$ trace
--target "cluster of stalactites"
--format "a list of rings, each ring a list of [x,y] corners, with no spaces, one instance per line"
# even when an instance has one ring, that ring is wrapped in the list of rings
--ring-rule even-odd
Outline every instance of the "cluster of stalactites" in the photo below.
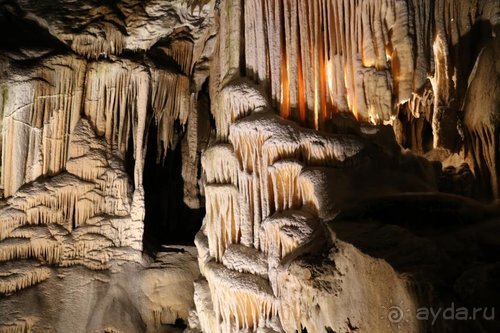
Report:
[[[62,267],[81,265],[98,270],[109,268],[110,259],[137,260],[137,255],[142,248],[143,215],[141,215],[136,198],[132,197],[128,176],[125,171],[121,159],[116,156],[104,139],[96,134],[88,120],[80,119],[72,133],[66,170],[52,177],[40,179],[25,185],[6,201],[6,205],[0,209],[0,262],[9,262],[2,269],[0,287],[6,292],[12,292],[40,282],[48,277],[46,265],[56,265]],[[18,272],[5,271],[11,264],[15,269],[28,259],[36,260],[40,267],[26,268]],[[95,166],[93,170],[88,170],[90,166]]]
[[[39,247],[45,251],[49,249],[52,243],[58,254],[63,243],[58,242],[50,243],[51,234],[43,234],[39,240],[41,243],[34,243],[34,235],[29,226],[39,226],[37,230],[44,230],[52,225],[59,225],[63,228],[60,232],[65,233],[73,232],[76,236],[81,234],[80,226],[85,226],[83,230],[96,234],[103,233],[111,239],[115,239],[118,246],[129,242],[131,246],[135,246],[133,239],[126,240],[134,235],[127,235],[127,230],[133,226],[124,224],[131,223],[127,217],[129,210],[129,206],[118,209],[114,201],[107,198],[108,195],[92,183],[79,182],[75,177],[57,177],[57,183],[51,182],[46,184],[40,183],[34,183],[30,188],[29,192],[19,192],[8,201],[9,206],[1,210],[0,213],[5,223],[2,227],[2,237],[4,241],[0,244],[0,248],[5,249],[5,256],[9,256],[10,259],[2,257],[2,261],[20,257],[38,257]],[[118,217],[115,224],[112,219],[108,228],[105,222],[98,222],[93,229],[87,226],[91,217],[100,215]],[[17,250],[9,247],[10,243],[15,242],[19,237],[29,239],[26,244],[26,249],[19,246]],[[50,262],[59,262],[59,255],[50,255],[51,259],[45,258]],[[129,199],[128,196],[119,199],[128,205]],[[20,254],[15,251],[25,251]],[[17,214],[12,214],[13,210]]]
[[[193,44],[190,40],[186,39],[178,39],[171,42],[168,48],[161,48],[165,54],[169,56],[179,65],[181,69],[186,75],[190,75],[192,73],[193,59]]]
[[[263,96],[259,88],[247,80],[239,79],[238,80],[232,81],[223,87],[219,93],[212,112],[214,117],[217,133],[217,137],[218,141],[226,141],[228,137],[230,125],[237,120],[250,114],[253,110],[268,107],[268,102]]]
[[[158,129],[157,142],[158,151],[157,154],[158,160],[162,157],[162,148],[165,155],[168,148],[174,145],[174,124],[177,120],[182,127],[186,124],[190,109],[190,82],[189,77],[166,70],[153,69],[151,74],[152,76],[152,93],[151,102],[155,121]]]
[[[4,324],[0,325],[0,332],[3,333],[20,333],[29,332],[32,328],[32,320],[31,318],[29,319],[21,319],[13,321],[8,322]]]
[[[89,25],[86,32],[75,35],[70,46],[77,54],[80,54],[88,58],[92,58],[96,59],[103,56],[107,56],[121,53],[125,46],[125,38],[121,31],[116,28],[116,25],[110,22],[100,22]]]
[[[319,200],[309,177],[300,177],[307,166],[336,166],[353,159],[364,147],[362,141],[353,137],[328,136],[305,130],[301,130],[291,122],[283,120],[271,113],[259,111],[234,123],[230,128],[229,143],[220,143],[208,149],[202,159],[206,183],[205,188],[207,214],[205,218],[204,231],[207,236],[211,256],[220,262],[228,246],[232,244],[241,244],[261,249],[259,233],[262,221],[276,213],[300,208],[306,206],[316,212],[320,210]],[[238,99],[232,98],[232,104],[238,103]]]
[[[280,103],[282,116],[296,120],[309,127],[322,128],[325,122],[335,111],[351,111],[360,119],[375,123],[392,122],[400,104],[407,103],[415,93],[424,98],[425,91],[424,86],[433,81],[435,109],[448,107],[453,101],[457,85],[457,75],[461,75],[460,63],[455,63],[451,50],[481,17],[494,11],[487,8],[489,2],[449,1],[443,0],[434,2],[426,0],[413,1],[367,0],[348,2],[338,0],[288,1],[252,0],[246,2],[241,17],[244,27],[244,63],[247,75],[266,86],[273,100]]]
[[[226,0],[219,8],[219,39],[215,49],[215,60],[211,70],[211,96],[219,96],[241,84],[241,75],[249,78],[269,95],[272,107],[281,110],[280,115],[311,128],[330,130],[336,127],[337,111],[354,113],[359,120],[393,125],[398,143],[419,153],[426,153],[434,149],[443,150],[448,156],[457,152],[478,178],[479,196],[491,191],[490,199],[498,196],[500,186],[496,169],[498,151],[496,105],[488,96],[495,96],[495,84],[481,85],[476,77],[478,64],[489,64],[484,67],[495,68],[494,61],[488,60],[493,52],[494,37],[489,28],[497,25],[498,4],[489,0],[469,1],[431,0],[365,0],[350,2],[335,0],[290,1],[252,0],[242,3],[238,0]],[[232,105],[230,98],[245,99],[248,93],[212,102],[212,112],[216,121],[219,141],[226,141],[228,124],[248,114],[245,103]],[[482,76],[491,78],[490,82],[495,82],[496,71],[482,72]],[[480,118],[491,118],[478,126]]]
[[[12,293],[18,290],[20,290],[38,283],[45,280],[51,276],[51,272],[50,268],[44,267],[28,266],[22,265],[24,266],[12,268],[9,274],[0,277],[0,294],[5,294]],[[2,330],[0,327],[0,333]]]
[[[206,277],[211,287],[211,294],[214,306],[215,315],[223,319],[219,330],[226,332],[231,332],[245,329],[254,331],[259,327],[263,327],[273,318],[277,316],[278,304],[266,280],[256,275],[241,273],[216,264],[210,264]]]
[[[77,122],[83,114],[89,121],[99,136],[104,136],[109,147],[116,147],[123,157],[131,150],[135,159],[135,176],[136,186],[141,185],[148,109],[152,108],[157,126],[159,149],[158,156],[162,156],[173,143],[174,124],[177,120],[181,126],[185,126],[191,106],[190,79],[184,75],[161,69],[153,68],[149,69],[142,65],[128,60],[104,61],[87,62],[74,56],[55,56],[47,59],[34,70],[22,71],[10,78],[8,83],[2,84],[0,103],[3,114],[2,155],[1,171],[4,194],[7,198],[15,193],[21,185],[31,182],[41,176],[54,175],[65,169],[69,156],[69,143]],[[89,165],[79,177],[86,179],[94,178],[96,173],[102,173],[102,158],[88,159]]]
[[[191,106],[190,81],[187,76],[164,69],[150,68],[128,61],[123,60],[110,63],[106,62],[95,62],[88,66],[85,106],[85,113],[100,135],[105,135],[107,142],[118,147],[120,152],[125,156],[129,148],[129,139],[132,138],[135,163],[134,177],[137,187],[142,181],[143,161],[144,159],[147,112],[150,107],[153,111],[153,117],[157,127],[158,150],[157,155],[159,160],[174,143],[174,125],[177,120],[182,127],[186,124]]]
[[[339,166],[355,157],[364,147],[363,142],[353,137],[326,135],[302,129],[292,122],[283,119],[268,110],[266,98],[240,78],[227,85],[219,102],[219,109],[228,111],[221,118],[222,134],[213,146],[206,150],[202,157],[205,184],[206,214],[202,228],[195,240],[198,249],[200,270],[207,280],[207,284],[200,283],[195,285],[195,301],[198,311],[198,322],[204,332],[227,332],[265,328],[271,331],[280,331],[279,319],[276,310],[279,303],[277,281],[277,273],[282,260],[315,239],[319,226],[318,212],[322,209],[318,192],[308,177],[302,176],[310,166]]]
[[[291,118],[311,127],[318,128],[336,111],[352,111],[358,118],[378,122],[390,120],[392,113],[392,95],[397,96],[396,101],[402,101],[408,98],[415,84],[419,85],[422,78],[414,76],[414,56],[412,41],[407,37],[411,34],[408,7],[404,2],[364,0],[356,3],[331,0],[316,0],[307,2],[252,0],[245,6],[244,21],[246,26],[254,25],[256,29],[245,29],[245,61],[247,72],[258,81],[269,86],[272,98],[281,103],[281,114],[286,118]]]
[[[139,86],[149,84],[148,76],[145,68],[139,66],[129,67],[132,63],[128,64],[119,62],[94,62],[89,64],[87,71],[85,93],[85,99],[84,114],[90,120],[98,135],[104,135],[108,142],[117,146],[122,153],[126,152],[128,145],[128,139],[133,125],[133,121],[137,118],[137,106],[140,98],[148,98],[143,96],[136,96]]]

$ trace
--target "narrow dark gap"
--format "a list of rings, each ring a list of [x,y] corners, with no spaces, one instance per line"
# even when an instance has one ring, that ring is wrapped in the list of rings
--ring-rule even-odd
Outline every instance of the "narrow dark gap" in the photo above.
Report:
[[[177,244],[182,245],[192,245],[194,241],[194,236],[201,226],[201,222],[205,214],[205,209],[190,209],[184,202],[184,182],[182,176],[182,156],[181,145],[177,144],[175,148],[162,153],[164,157],[163,161],[158,162],[157,155],[157,127],[153,122],[149,129],[148,145],[145,162],[143,183],[145,191],[145,203],[146,213],[144,223],[145,228],[143,237],[144,247],[146,251],[154,253],[163,245]]]
[[[211,131],[216,129],[215,119],[211,112],[211,102],[209,90],[210,88],[210,78],[207,78],[202,85],[202,89],[199,93],[198,104],[198,108],[199,112],[205,111],[203,113],[205,121],[200,123],[203,123],[209,128],[205,128],[207,138],[206,139],[208,145],[209,136]]]
[[[134,171],[135,167],[134,148],[133,136],[129,135],[128,141],[127,144],[127,148],[124,160],[125,168],[125,170],[129,177],[131,184],[135,184],[135,178]]]
[[[184,190],[185,186],[182,174],[183,158],[182,142],[187,139],[186,128],[182,128],[177,122],[174,129],[178,137],[176,146],[165,152],[162,148],[158,149],[157,130],[156,124],[152,122],[148,131],[148,142],[145,160],[143,184],[145,191],[145,203],[146,213],[144,223],[145,227],[143,236],[144,248],[147,252],[154,253],[158,251],[162,245],[193,245],[195,234],[200,230],[205,213],[203,196],[199,196],[200,208],[194,209],[187,206],[184,201]],[[208,78],[203,84],[198,94],[197,113],[190,116],[197,117],[198,145],[198,151],[197,180],[201,179],[202,175],[201,164],[201,152],[207,147],[212,129],[216,127],[210,112],[209,82]],[[133,157],[127,164],[133,169]],[[157,157],[158,151],[162,152],[161,159]]]
[[[430,123],[424,119],[422,119],[423,123],[422,134],[422,146],[424,153],[427,152],[431,151],[433,149],[433,145],[434,137],[432,127]]]

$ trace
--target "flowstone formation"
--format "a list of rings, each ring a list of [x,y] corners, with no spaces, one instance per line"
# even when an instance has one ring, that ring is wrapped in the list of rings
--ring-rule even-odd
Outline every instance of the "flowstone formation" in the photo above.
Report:
[[[467,165],[478,180],[468,194],[484,199],[499,196],[498,157],[499,144],[498,85],[498,43],[499,6],[497,1],[468,1],[428,0],[380,1],[376,0],[348,1],[315,0],[306,2],[255,0],[241,2],[227,1],[220,14],[222,34],[241,36],[236,42],[229,38],[220,42],[232,55],[226,65],[239,72],[234,63],[240,61],[243,74],[253,79],[266,89],[280,115],[312,128],[330,130],[332,117],[339,112],[352,112],[357,119],[377,124],[389,124],[393,126],[400,145],[442,162],[454,170]],[[491,82],[493,86],[483,87],[484,82]]]
[[[351,246],[335,239],[333,234],[323,222],[334,217],[344,189],[335,186],[335,176],[348,178],[347,171],[367,166],[371,158],[390,158],[380,151],[380,156],[370,157],[369,152],[376,152],[367,140],[356,136],[320,134],[314,131],[301,129],[293,123],[280,118],[267,109],[266,103],[254,106],[244,97],[260,95],[250,84],[241,83],[221,93],[227,110],[224,114],[231,118],[231,110],[238,110],[235,118],[241,118],[230,125],[228,140],[211,146],[205,153],[202,160],[206,178],[205,192],[207,212],[203,226],[196,238],[201,273],[205,277],[195,283],[195,300],[197,315],[192,321],[192,325],[204,332],[232,332],[242,330],[277,332],[293,332],[304,328],[309,332],[320,332],[327,328],[336,331],[347,331],[351,327],[362,327],[368,331],[381,331],[386,322],[380,320],[378,312],[368,316],[363,314],[375,305],[390,307],[389,299],[400,299],[414,308],[414,302],[404,280],[385,262],[366,256]],[[304,253],[322,253],[314,266],[303,266],[299,258]],[[352,290],[364,289],[365,296],[341,292],[345,289]],[[406,330],[415,330],[418,325],[414,322],[407,322]],[[407,174],[406,178],[415,178],[415,183],[422,182],[418,175]],[[386,299],[379,303],[375,301],[379,292]],[[266,102],[261,95],[258,101]],[[234,95],[226,98],[225,93]]]
[[[7,0],[0,3],[0,28],[10,32],[0,35],[1,196],[0,201],[0,332],[184,332],[189,333],[272,332],[492,332],[500,330],[493,309],[500,309],[498,281],[500,244],[499,165],[500,148],[499,51],[500,3],[492,0],[183,0],[55,1]],[[434,311],[451,307],[483,310],[464,320],[416,316],[423,309]]]
[[[3,31],[13,30],[13,35],[2,35],[0,46],[0,108],[2,117],[0,235],[0,332],[136,332],[179,331],[182,321],[187,322],[189,309],[193,306],[193,282],[199,274],[193,247],[176,246],[168,248],[151,245],[145,234],[146,198],[155,195],[142,179],[151,166],[145,155],[149,152],[154,154],[154,164],[161,164],[176,149],[181,149],[187,157],[178,176],[185,179],[184,200],[193,207],[200,206],[196,181],[201,140],[198,134],[199,95],[208,74],[207,63],[213,42],[213,3],[195,4],[157,1],[145,2],[130,1],[113,4],[63,1],[47,3],[11,1],[1,3],[0,21]]]
[[[195,283],[195,311],[190,319],[190,330],[206,332],[354,332],[403,332],[491,329],[496,325],[488,320],[457,324],[439,320],[432,323],[416,319],[417,308],[443,305],[454,300],[463,305],[498,304],[481,286],[467,295],[465,285],[474,275],[474,267],[481,269],[481,281],[493,281],[498,257],[485,254],[499,242],[487,240],[490,232],[498,233],[499,205],[483,205],[453,194],[490,200],[498,197],[498,114],[498,61],[481,61],[483,52],[496,55],[499,5],[493,2],[361,1],[257,1],[224,1],[219,8],[219,38],[211,68],[212,113],[216,124],[216,138],[202,157],[206,215],[196,239],[202,278]],[[491,86],[474,89],[479,67],[490,66]],[[275,115],[276,111],[283,117],[330,134],[303,129]],[[473,94],[485,96],[470,110],[465,101]],[[388,317],[392,308],[401,309],[401,319]],[[459,253],[475,262],[453,258]],[[434,229],[442,231],[443,241],[439,241]],[[457,244],[476,244],[475,250]],[[365,252],[345,242],[353,242]],[[480,126],[481,139],[475,133]],[[467,56],[458,55],[468,49]],[[378,237],[370,240],[370,232]]]
[[[246,331],[269,332],[351,332],[417,332],[432,329],[443,330],[453,327],[439,321],[436,328],[418,321],[414,314],[422,304],[442,304],[434,298],[433,289],[437,288],[448,297],[462,297],[464,291],[442,286],[465,283],[459,272],[473,270],[475,265],[491,271],[495,259],[479,254],[498,242],[485,241],[491,231],[497,233],[500,207],[483,205],[457,196],[436,193],[442,172],[436,165],[409,152],[401,151],[390,129],[367,124],[356,126],[360,134],[327,134],[301,128],[292,122],[284,120],[269,110],[266,100],[256,87],[247,81],[239,79],[221,91],[225,115],[235,120],[228,128],[229,136],[223,136],[206,150],[202,158],[207,213],[201,230],[195,240],[202,277],[195,282],[194,300],[196,307],[190,318],[190,332],[233,332]],[[457,241],[476,242],[480,252],[463,250],[466,255],[481,260],[472,265],[459,259],[450,264]],[[404,320],[392,321],[387,316],[395,306],[404,306]],[[442,243],[433,236],[424,235],[439,225],[445,239]],[[383,245],[381,250],[368,234],[372,232]],[[362,247],[364,252],[349,243],[346,239]],[[493,299],[487,298],[486,304],[496,304]],[[405,209],[415,216],[406,217]]]

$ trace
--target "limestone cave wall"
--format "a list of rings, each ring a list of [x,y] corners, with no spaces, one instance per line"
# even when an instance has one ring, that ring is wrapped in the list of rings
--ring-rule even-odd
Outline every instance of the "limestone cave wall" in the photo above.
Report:
[[[493,0],[165,0],[70,1],[0,0],[0,152],[0,332],[367,332],[485,332],[498,330],[498,323],[487,318],[466,322],[422,321],[412,314],[423,306],[498,307],[499,242],[500,84],[500,4]],[[389,317],[395,306],[401,319]]]

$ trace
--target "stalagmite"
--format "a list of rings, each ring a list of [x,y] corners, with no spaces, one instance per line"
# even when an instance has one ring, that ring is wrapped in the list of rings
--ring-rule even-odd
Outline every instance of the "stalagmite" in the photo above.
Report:
[[[198,330],[203,330],[203,332],[212,333],[219,332],[219,324],[214,310],[209,287],[207,280],[199,280],[194,283],[195,292],[194,293],[194,301],[197,309],[204,309],[204,311],[196,313],[196,319],[191,319],[189,323],[191,328],[194,328]],[[196,324],[192,321],[197,320]]]
[[[278,296],[278,273],[282,260],[314,240],[318,231],[318,215],[323,208],[322,204],[325,199],[316,188],[319,183],[301,180],[304,164],[340,166],[364,149],[363,141],[359,139],[321,135],[299,129],[296,125],[280,119],[257,106],[253,113],[240,120],[233,118],[234,123],[230,126],[229,143],[218,143],[207,150],[202,159],[207,181],[205,190],[207,213],[203,227],[196,239],[198,249],[201,272],[206,278],[211,291],[212,307],[208,301],[196,301],[200,329],[204,331],[214,331],[213,322],[206,317],[214,311],[217,319],[220,313],[219,331],[230,332],[240,328],[250,328],[255,330],[259,327],[280,330],[275,311],[274,298]],[[235,291],[220,289],[225,280],[242,283]],[[269,301],[262,300],[261,292],[253,289],[269,284],[273,287],[267,292]],[[238,106],[241,102],[236,98],[241,92],[234,90],[234,96],[225,101]],[[263,314],[251,306],[264,306],[266,310]],[[261,276],[260,280],[244,282],[251,276]],[[310,211],[293,211],[289,209],[299,209],[304,206]],[[228,303],[229,298],[242,303]],[[263,265],[263,259],[267,256],[267,265]]]

